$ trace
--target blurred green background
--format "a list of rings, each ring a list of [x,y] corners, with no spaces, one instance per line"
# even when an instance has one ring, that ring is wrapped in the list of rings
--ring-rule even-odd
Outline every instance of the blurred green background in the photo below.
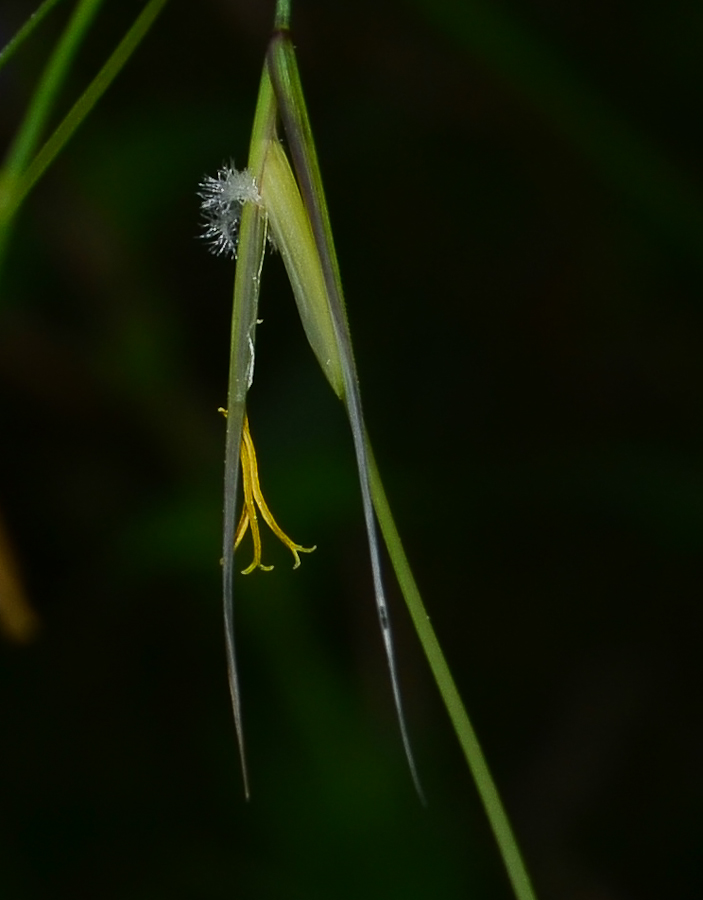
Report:
[[[703,532],[703,168],[703,12],[694,3],[554,3],[547,0],[360,0],[353,4],[294,0],[293,28],[335,231],[370,432],[420,588],[509,810],[541,900],[699,899],[703,891],[701,591]],[[304,339],[279,258],[266,260],[250,414],[267,499],[294,540],[319,547],[293,574],[285,548],[266,538],[264,555],[277,568],[239,580],[236,610],[253,799],[244,802],[226,681],[219,592],[222,460],[233,263],[210,256],[198,235],[198,181],[231,158],[242,166],[274,4],[252,0],[172,0],[141,48],[23,207],[9,249],[0,298],[0,509],[42,628],[30,645],[0,644],[0,895],[10,900],[199,898],[510,898],[510,890],[472,784],[392,578],[388,577],[408,718],[430,806],[424,811],[414,795],[398,735],[375,613],[349,428]],[[0,136],[7,147],[70,5],[62,4],[0,76]],[[142,4],[106,2],[61,97],[66,110],[131,23]],[[1,0],[0,44],[34,8],[28,0]]]

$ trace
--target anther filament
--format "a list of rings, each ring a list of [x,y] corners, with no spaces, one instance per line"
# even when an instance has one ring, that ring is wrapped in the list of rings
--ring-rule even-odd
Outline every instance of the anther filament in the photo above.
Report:
[[[247,575],[258,568],[268,572],[274,567],[264,565],[261,561],[261,539],[257,513],[257,507],[265,522],[278,538],[291,552],[295,560],[294,569],[300,565],[299,552],[310,553],[317,547],[306,548],[293,542],[283,531],[274,518],[264,498],[260,487],[257,461],[254,446],[249,427],[248,418],[245,412],[240,455],[243,477],[244,507],[235,533],[234,544],[235,551],[249,527],[251,528],[254,550],[253,562],[242,572]]]

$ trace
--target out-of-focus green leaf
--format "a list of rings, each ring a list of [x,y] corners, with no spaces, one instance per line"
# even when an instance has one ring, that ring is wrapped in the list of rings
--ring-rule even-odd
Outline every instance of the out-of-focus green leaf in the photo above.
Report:
[[[45,0],[0,52],[0,69],[8,62],[24,42],[32,33],[45,17],[57,4],[60,0]]]
[[[9,202],[0,207],[0,227],[12,217],[23,200],[109,86],[144,37],[165,4],[168,0],[150,0],[117,47],[86,90],[24,171],[14,172],[14,167],[8,175],[14,174],[10,183],[11,191]]]
[[[69,68],[103,0],[81,0],[74,11],[48,62],[21,124],[7,153],[2,172],[3,179],[12,187],[14,183],[23,173],[40,139],[58,92],[63,84]],[[25,192],[13,188],[12,195],[16,205],[20,202]]]

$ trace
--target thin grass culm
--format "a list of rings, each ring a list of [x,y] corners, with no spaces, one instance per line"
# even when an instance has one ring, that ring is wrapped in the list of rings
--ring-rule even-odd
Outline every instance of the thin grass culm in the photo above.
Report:
[[[352,432],[364,512],[376,604],[403,745],[417,793],[425,802],[405,720],[381,569],[378,524],[415,627],[477,787],[518,900],[535,900],[535,895],[508,818],[411,573],[391,512],[367,435],[338,266],[317,156],[289,31],[290,3],[278,2],[274,32],[263,69],[246,170],[237,174],[232,167],[201,183],[205,232],[215,253],[236,256],[226,440],[223,545],[223,596],[228,672],[246,796],[249,786],[235,650],[233,602],[234,554],[253,501],[248,458],[253,452],[246,411],[246,396],[253,379],[259,286],[267,238],[270,234],[284,262],[306,336],[331,387],[345,405]],[[243,509],[237,521],[240,458],[244,493]],[[283,127],[291,162],[278,138],[279,123]]]

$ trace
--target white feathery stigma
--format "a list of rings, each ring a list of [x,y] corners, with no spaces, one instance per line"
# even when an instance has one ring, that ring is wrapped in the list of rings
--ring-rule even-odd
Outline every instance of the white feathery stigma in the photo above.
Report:
[[[248,169],[237,170],[232,163],[228,166],[223,166],[217,173],[215,177],[207,176],[200,182],[198,194],[202,199],[203,229],[202,237],[209,242],[211,251],[215,254],[236,257],[240,221],[244,203],[251,202],[261,205],[261,198],[255,181]]]

